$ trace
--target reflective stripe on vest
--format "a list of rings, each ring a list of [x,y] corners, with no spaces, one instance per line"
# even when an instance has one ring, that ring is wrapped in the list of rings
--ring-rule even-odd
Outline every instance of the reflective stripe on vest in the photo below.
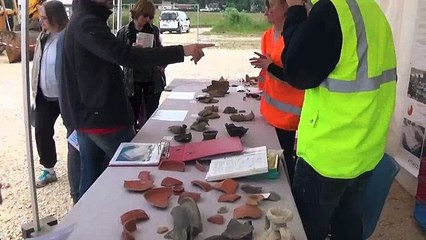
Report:
[[[347,3],[352,14],[353,19],[355,23],[355,26],[358,39],[357,44],[357,53],[359,61],[357,72],[356,80],[352,81],[345,81],[329,78],[328,78],[319,86],[326,88],[331,92],[346,93],[353,93],[360,92],[371,91],[379,89],[382,84],[396,80],[397,72],[396,68],[384,71],[381,75],[370,78],[368,76],[368,58],[367,54],[368,50],[368,45],[366,35],[366,31],[365,26],[358,3],[354,0],[346,0]]]
[[[291,113],[295,115],[300,116],[301,112],[301,108],[284,103],[274,99],[270,96],[265,93],[264,92],[264,96],[263,96],[266,102],[272,106],[280,110],[281,111]]]

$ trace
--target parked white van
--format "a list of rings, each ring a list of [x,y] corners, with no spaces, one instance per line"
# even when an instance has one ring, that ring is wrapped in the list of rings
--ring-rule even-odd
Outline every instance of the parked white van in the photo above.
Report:
[[[188,32],[190,31],[190,19],[186,14],[185,12],[181,11],[168,10],[166,11],[162,11],[160,15],[160,26],[159,28],[161,33],[168,31],[171,33],[172,31],[176,31],[177,33]]]

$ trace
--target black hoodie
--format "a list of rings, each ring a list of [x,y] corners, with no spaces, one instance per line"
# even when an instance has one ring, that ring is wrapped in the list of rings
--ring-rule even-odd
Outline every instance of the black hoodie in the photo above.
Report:
[[[124,91],[123,74],[119,65],[134,68],[152,65],[165,65],[184,61],[184,52],[182,46],[165,47],[155,49],[145,48],[141,49],[128,46],[113,35],[106,22],[111,13],[108,9],[89,0],[73,0],[73,14],[65,31],[64,39],[63,72],[60,93],[61,110],[65,125],[78,129],[112,128],[122,126],[131,126],[133,122],[133,113]]]

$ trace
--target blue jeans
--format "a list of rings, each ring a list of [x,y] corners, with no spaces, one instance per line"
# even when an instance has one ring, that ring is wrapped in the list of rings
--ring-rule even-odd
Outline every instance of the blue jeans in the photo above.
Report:
[[[362,201],[367,181],[370,175],[370,172],[365,173],[358,177],[353,179],[335,179],[323,177],[300,157],[297,162],[292,187],[294,198],[307,236],[309,240],[324,240],[331,230],[331,239],[354,240],[362,240],[363,233],[362,212]]]
[[[80,194],[80,198],[85,193],[101,174],[105,170],[114,154],[122,142],[130,142],[135,135],[135,132],[133,126],[129,126],[110,134],[89,134],[77,130],[78,141],[80,150],[81,166]]]
[[[79,199],[80,195],[79,190],[81,173],[80,175],[81,169],[81,164],[79,151],[70,144],[68,143],[67,165],[68,171],[68,178],[70,186],[70,194],[72,198],[73,202],[73,204],[76,204]],[[67,138],[72,134],[73,130],[72,128],[67,127]]]

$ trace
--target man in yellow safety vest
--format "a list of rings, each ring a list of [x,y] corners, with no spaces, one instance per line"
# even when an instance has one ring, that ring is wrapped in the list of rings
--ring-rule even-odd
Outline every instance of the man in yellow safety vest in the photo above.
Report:
[[[296,167],[292,188],[298,209],[301,216],[308,239],[324,239],[331,229],[332,239],[362,239],[362,216],[361,201],[370,172],[374,169],[384,154],[389,124],[394,108],[396,80],[396,59],[391,30],[385,16],[374,0],[316,0],[308,15],[308,8],[304,0],[287,0],[289,7],[283,33],[286,46],[282,55],[284,70],[275,68],[271,63],[268,68],[269,72],[281,73],[283,79],[296,88],[305,89],[305,98],[299,125],[297,153],[299,157]]]

